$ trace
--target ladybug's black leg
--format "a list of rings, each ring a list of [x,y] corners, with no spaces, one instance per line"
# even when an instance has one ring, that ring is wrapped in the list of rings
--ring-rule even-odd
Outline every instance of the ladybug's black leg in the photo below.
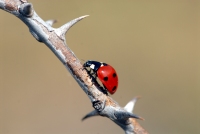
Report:
[[[101,92],[102,92],[108,96],[108,92],[107,92],[106,88],[105,88],[101,86],[100,87]]]
[[[98,82],[97,81],[97,76],[95,72],[91,69],[89,71],[87,68],[83,68],[87,71],[89,77],[92,79],[93,84],[94,84],[99,87],[98,89],[105,94],[108,95],[107,91],[105,87],[104,85],[104,87],[100,86]]]
[[[97,83],[96,79],[97,78],[93,76],[92,70],[84,69],[87,71],[88,75],[92,80],[93,83]]]
[[[92,77],[93,79],[92,80],[94,81],[92,81],[94,85],[98,87],[99,91],[100,91],[105,94],[108,95],[106,88],[102,87],[97,81],[94,77]]]
[[[91,69],[89,73],[96,79],[97,77],[96,73]]]

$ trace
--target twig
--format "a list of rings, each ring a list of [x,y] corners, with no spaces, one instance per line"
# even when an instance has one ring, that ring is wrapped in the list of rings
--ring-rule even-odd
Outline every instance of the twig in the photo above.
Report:
[[[79,21],[88,16],[88,15],[83,16],[75,19],[56,29],[51,27],[55,20],[43,21],[36,13],[33,8],[32,4],[27,2],[27,0],[0,0],[0,8],[14,15],[20,19],[28,26],[29,30],[34,37],[40,42],[46,44],[65,66],[77,82],[87,95],[91,101],[95,110],[86,115],[83,120],[90,117],[99,115],[102,116],[107,117],[120,126],[124,130],[126,134],[147,134],[148,132],[142,128],[136,120],[137,119],[144,119],[132,113],[133,108],[137,98],[136,98],[131,101],[123,108],[119,106],[117,102],[110,97],[106,95],[101,92],[97,83],[92,82],[91,78],[88,75],[87,71],[83,67],[79,60],[66,44],[65,34],[71,27]]]

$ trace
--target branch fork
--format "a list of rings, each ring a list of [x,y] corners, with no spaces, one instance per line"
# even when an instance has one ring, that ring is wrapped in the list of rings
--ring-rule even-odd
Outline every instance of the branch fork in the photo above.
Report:
[[[135,119],[139,119],[143,120],[143,118],[132,113],[136,101],[138,97],[135,98],[128,103],[124,108],[119,106],[117,102],[115,101],[109,96],[103,93],[99,88],[98,84],[94,83],[91,77],[89,77],[88,73],[83,67],[80,61],[71,50],[68,46],[66,42],[65,35],[70,28],[78,22],[85,18],[89,15],[82,16],[71,21],[65,24],[59,28],[53,28],[52,25],[57,21],[53,20],[43,21],[37,14],[33,8],[33,5],[26,0],[0,0],[0,8],[14,15],[24,22],[28,26],[29,30],[36,40],[43,43],[47,45],[47,46],[58,58],[64,65],[86,94],[90,100],[95,110],[91,112],[84,116],[82,120],[84,120],[90,117],[97,116],[99,115],[110,119],[118,125],[124,130],[126,134],[147,134],[148,132],[143,128],[139,124]]]

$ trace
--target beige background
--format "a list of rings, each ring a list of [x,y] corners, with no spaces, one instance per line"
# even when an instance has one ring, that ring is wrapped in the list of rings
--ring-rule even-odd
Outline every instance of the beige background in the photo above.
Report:
[[[106,2],[94,0],[72,1],[60,0],[59,2],[55,0],[46,1],[30,0],[33,4],[36,11],[44,20],[55,18],[60,21],[53,26],[58,27],[70,20],[85,14],[91,15],[79,23],[68,32],[67,37],[67,43],[79,58],[84,60],[91,59],[105,62],[111,64],[116,69],[119,76],[119,84],[118,91],[112,96],[122,107],[135,96],[142,95],[133,112],[147,119],[139,123],[152,134],[195,134],[200,133],[200,43],[200,2],[197,0],[184,0],[146,1],[127,0],[123,1],[113,1]],[[61,63],[45,45],[36,41],[29,32],[27,27],[17,18],[1,10],[0,15],[1,20],[0,23],[0,134],[112,134],[123,134],[124,131],[107,118],[95,117],[82,122],[81,119],[84,115],[93,109],[89,100]]]

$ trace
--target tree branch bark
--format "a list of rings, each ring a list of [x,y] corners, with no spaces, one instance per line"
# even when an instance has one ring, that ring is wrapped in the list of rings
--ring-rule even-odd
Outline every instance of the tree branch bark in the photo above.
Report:
[[[6,11],[14,15],[24,22],[28,26],[29,30],[36,40],[43,43],[47,45],[50,50],[54,53],[63,64],[84,91],[88,97],[91,101],[95,110],[86,115],[83,120],[90,117],[99,115],[102,116],[107,117],[117,124],[124,130],[126,134],[148,134],[148,132],[142,127],[140,125],[135,119],[143,119],[143,118],[132,113],[133,108],[137,98],[135,98],[127,104],[124,108],[119,106],[117,102],[113,100],[110,96],[103,94],[99,88],[98,83],[92,82],[92,80],[85,69],[83,67],[79,60],[66,44],[65,34],[73,25],[87,16],[83,16],[75,19],[56,29],[51,26],[56,20],[43,21],[37,14],[33,8],[32,4],[25,0],[0,0],[0,8],[5,11]]]

